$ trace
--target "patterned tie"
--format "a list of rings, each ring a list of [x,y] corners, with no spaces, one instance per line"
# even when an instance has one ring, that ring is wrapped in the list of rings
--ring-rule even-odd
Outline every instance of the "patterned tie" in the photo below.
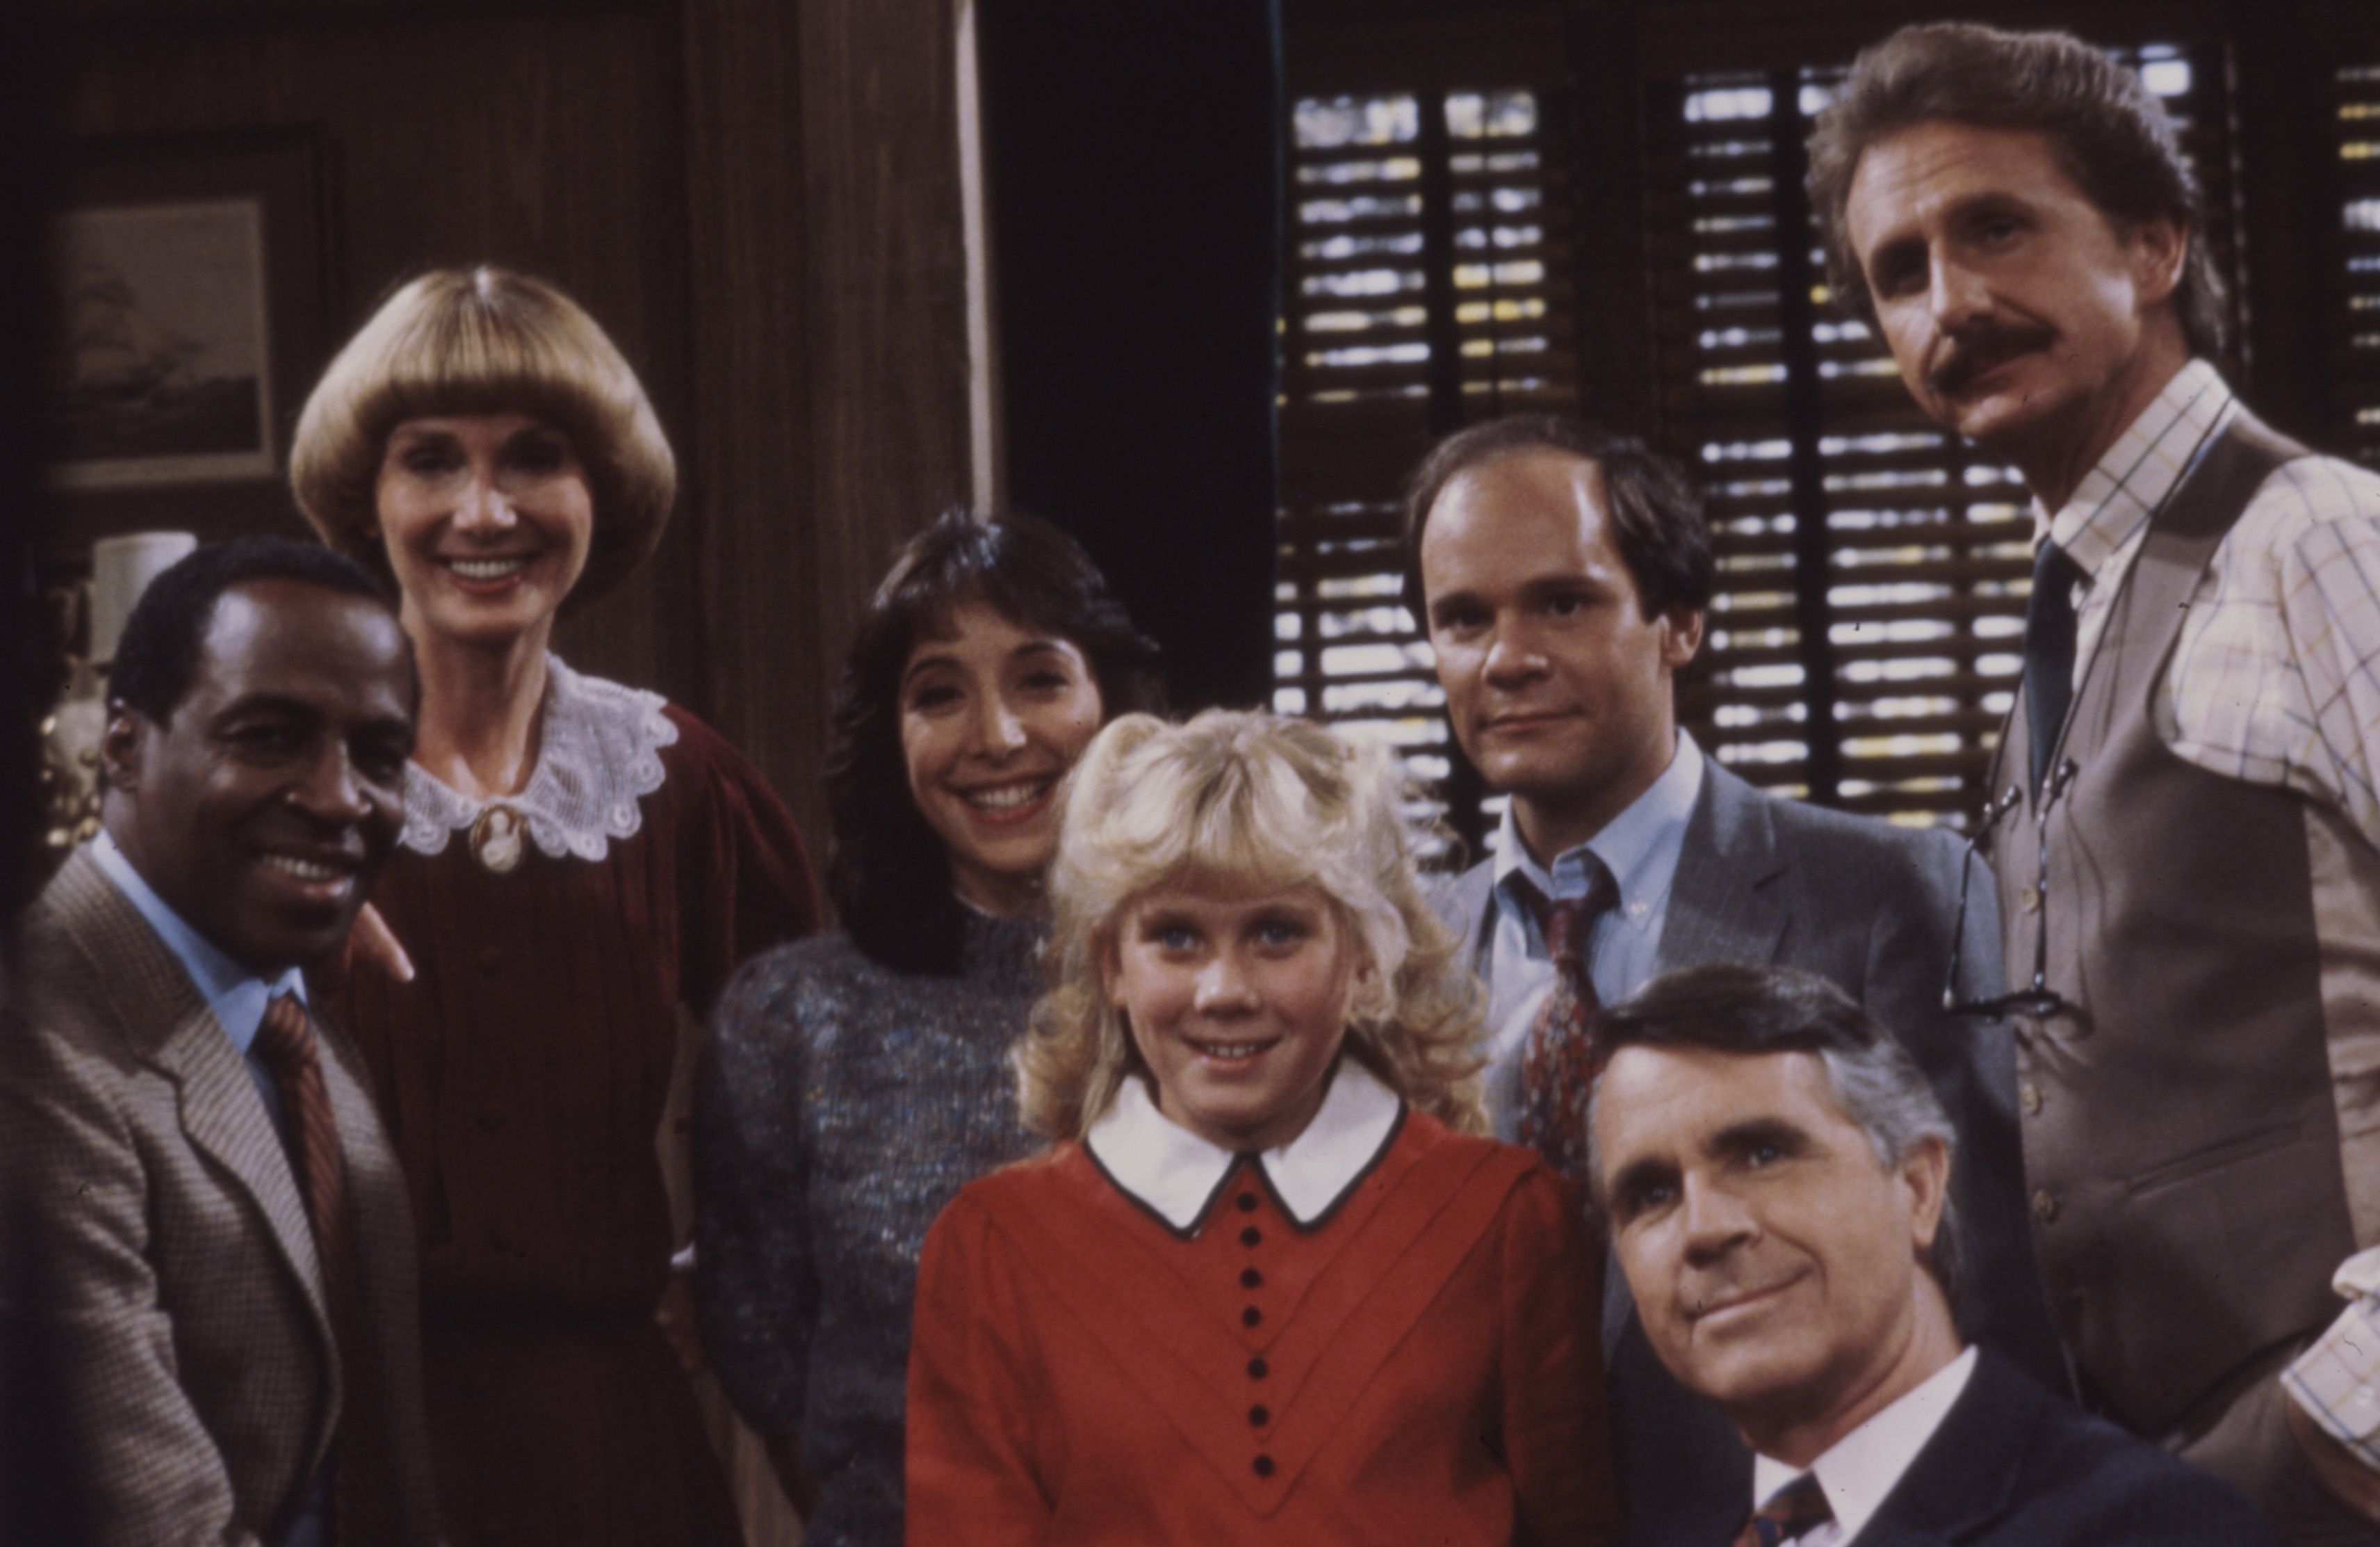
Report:
[[[1835,1518],[1815,1473],[1805,1473],[1776,1493],[1752,1516],[1734,1541],[1734,1547],[1779,1547]]]
[[[396,1487],[385,1428],[384,1391],[368,1318],[364,1312],[346,1227],[345,1198],[346,1164],[313,1029],[304,1005],[294,993],[284,993],[269,1004],[253,1047],[271,1071],[282,1098],[288,1145],[314,1236],[346,1395],[334,1450],[334,1541],[338,1547],[358,1547],[398,1539]]]
[[[1583,1200],[1588,1198],[1586,1153],[1586,1102],[1593,1078],[1598,1073],[1590,1028],[1599,1003],[1589,971],[1587,946],[1594,922],[1618,901],[1616,882],[1598,862],[1585,895],[1541,903],[1538,919],[1555,970],[1553,986],[1530,1028],[1522,1058],[1523,1105],[1518,1130],[1521,1142],[1536,1150]]]
[[[2088,577],[2055,542],[2045,542],[2037,554],[2023,632],[2023,688],[2028,710],[2031,786],[2036,798],[2070,701],[2078,632],[2072,591]]]

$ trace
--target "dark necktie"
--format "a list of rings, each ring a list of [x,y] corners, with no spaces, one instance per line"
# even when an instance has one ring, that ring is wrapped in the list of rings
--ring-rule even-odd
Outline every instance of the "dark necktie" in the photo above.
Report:
[[[384,1388],[369,1321],[359,1295],[346,1225],[346,1166],[316,1039],[304,1005],[294,993],[283,993],[270,1004],[257,1033],[254,1050],[272,1072],[282,1099],[287,1142],[315,1240],[344,1386],[344,1400],[334,1453],[334,1544],[338,1547],[360,1547],[398,1539],[395,1482],[386,1433]]]
[[[2023,688],[2028,709],[2031,786],[2036,798],[2070,701],[2076,650],[2077,622],[2072,592],[2086,578],[2080,566],[2054,542],[2045,542],[2037,554],[2023,634]]]
[[[1538,919],[1555,970],[1552,988],[1531,1025],[1522,1056],[1523,1102],[1518,1130],[1521,1142],[1536,1150],[1583,1200],[1589,1197],[1586,1158],[1586,1102],[1597,1068],[1590,1029],[1599,1002],[1589,972],[1588,942],[1595,921],[1618,901],[1616,883],[1598,862],[1585,895],[1541,903]]]
[[[1815,1473],[1805,1473],[1775,1494],[1753,1515],[1735,1540],[1734,1547],[1779,1547],[1835,1517]]]

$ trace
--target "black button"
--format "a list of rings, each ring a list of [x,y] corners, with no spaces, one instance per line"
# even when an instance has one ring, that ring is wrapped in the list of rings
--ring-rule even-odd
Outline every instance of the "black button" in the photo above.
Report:
[[[1257,1227],[1251,1225],[1246,1227],[1241,1232],[1240,1240],[1245,1247],[1253,1248],[1258,1245],[1262,1239],[1261,1231]]]
[[[1252,1328],[1259,1324],[1262,1319],[1262,1313],[1258,1308],[1252,1305],[1244,1309],[1242,1319],[1245,1326]]]
[[[1259,1454],[1254,1458],[1253,1468],[1258,1477],[1270,1477],[1275,1469],[1273,1458],[1266,1454]]]
[[[1240,1278],[1242,1286],[1252,1289],[1260,1285],[1263,1281],[1261,1273],[1256,1268],[1250,1267],[1243,1270]]]
[[[1262,1357],[1252,1358],[1247,1366],[1247,1373],[1251,1379],[1263,1380],[1269,1373],[1269,1365]]]
[[[1236,1199],[1236,1206],[1242,1212],[1252,1212],[1257,1208],[1257,1200],[1256,1194],[1252,1192],[1244,1192]]]
[[[1248,1414],[1248,1419],[1252,1426],[1261,1427],[1268,1423],[1269,1419],[1269,1409],[1261,1404],[1251,1407]]]

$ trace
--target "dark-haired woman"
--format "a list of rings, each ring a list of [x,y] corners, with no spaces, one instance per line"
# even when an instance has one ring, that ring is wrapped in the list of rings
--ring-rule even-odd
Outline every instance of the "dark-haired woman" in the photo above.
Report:
[[[361,960],[330,999],[364,1052],[407,1179],[421,1250],[424,1374],[441,1513],[455,1547],[726,1547],[742,1540],[732,1500],[683,1370],[655,1321],[674,1243],[657,1144],[684,1017],[706,1006],[741,957],[814,928],[817,911],[806,855],[788,816],[755,769],[698,721],[653,694],[573,672],[548,649],[557,615],[618,581],[652,549],[674,495],[674,461],[636,377],[600,325],[542,281],[485,267],[429,273],[398,289],[334,361],[306,405],[291,470],[299,505],[324,538],[396,579],[423,686],[403,837],[374,896],[419,970],[408,981]]]
[[[764,1442],[806,1521],[807,1547],[895,1547],[903,1539],[904,1394],[917,1254],[933,1218],[965,1181],[1038,1147],[1019,1124],[1007,1055],[1040,988],[1037,956],[1046,923],[1041,878],[1056,839],[1056,786],[1106,720],[1155,700],[1155,654],[1078,547],[1045,522],[947,514],[905,547],[872,603],[845,661],[826,778],[835,840],[828,875],[845,931],[771,952],[740,971],[715,1016],[712,1048],[698,1079],[695,1143],[699,1305],[706,1349],[722,1386]]]

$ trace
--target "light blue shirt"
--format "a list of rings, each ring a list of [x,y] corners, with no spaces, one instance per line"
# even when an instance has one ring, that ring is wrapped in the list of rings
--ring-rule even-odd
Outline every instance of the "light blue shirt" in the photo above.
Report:
[[[91,844],[93,859],[176,956],[243,1059],[285,1142],[287,1137],[277,1084],[270,1068],[251,1050],[264,1013],[273,1000],[284,993],[295,993],[305,1001],[302,972],[294,966],[270,983],[237,962],[187,923],[140,875],[109,834],[103,830]]]
[[[269,1067],[252,1048],[266,1009],[284,992],[306,1000],[301,969],[293,967],[269,983],[233,959],[187,923],[141,877],[104,829],[90,845],[93,860],[174,954],[199,990],[244,1063],[285,1145],[289,1136],[277,1083]],[[328,1465],[310,1480],[305,1503],[279,1547],[324,1547],[328,1540],[331,1504]]]
[[[1585,895],[1597,868],[1609,869],[1617,885],[1618,904],[1596,921],[1588,941],[1589,973],[1599,999],[1607,1004],[1632,993],[1654,974],[1667,907],[1689,818],[1702,786],[1705,758],[1690,736],[1680,730],[1672,761],[1651,786],[1587,842],[1555,857],[1549,870],[1529,857],[1509,805],[1499,831],[1493,873],[1494,920],[1479,967],[1488,986],[1485,1094],[1495,1134],[1515,1141],[1521,1103],[1520,1064],[1530,1026],[1552,984],[1554,972],[1529,895],[1531,891],[1557,901]]]

